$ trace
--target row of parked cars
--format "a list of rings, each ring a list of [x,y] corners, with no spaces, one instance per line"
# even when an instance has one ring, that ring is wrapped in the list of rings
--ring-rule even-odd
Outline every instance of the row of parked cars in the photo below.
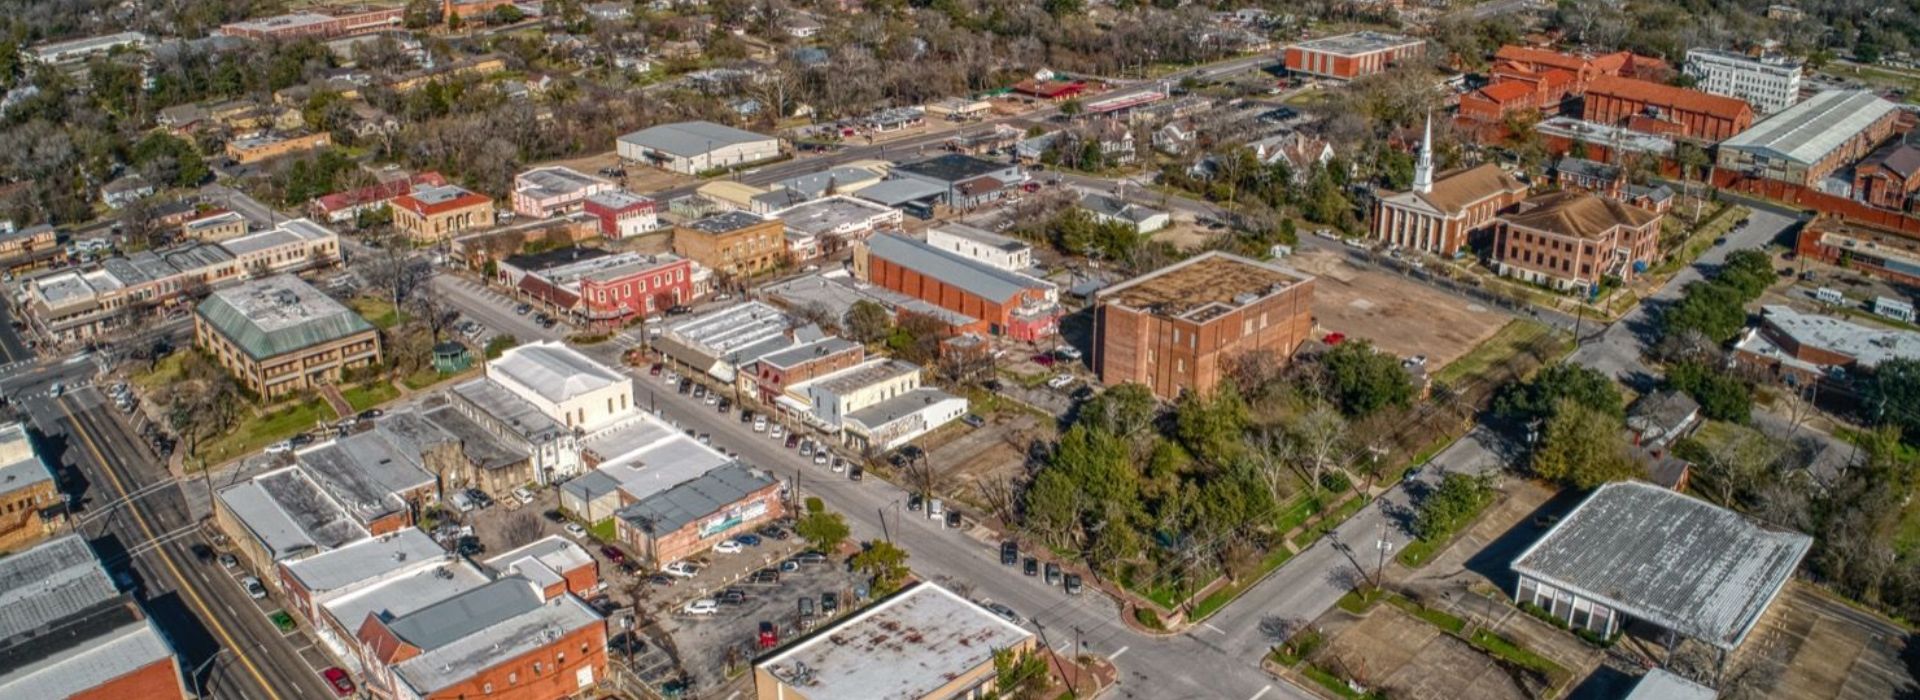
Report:
[[[1009,540],[1002,543],[1000,554],[1001,564],[1008,566],[1019,566],[1025,576],[1042,576],[1048,586],[1061,585],[1068,595],[1079,595],[1083,589],[1083,581],[1081,575],[1070,573],[1064,573],[1058,563],[1046,562],[1043,566],[1036,557],[1030,555],[1022,558],[1017,542]]]

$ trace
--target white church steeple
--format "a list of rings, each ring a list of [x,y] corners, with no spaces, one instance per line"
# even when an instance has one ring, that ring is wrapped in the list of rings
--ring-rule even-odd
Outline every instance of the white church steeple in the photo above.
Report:
[[[1413,191],[1422,194],[1431,192],[1433,185],[1433,179],[1434,171],[1432,153],[1432,127],[1430,111],[1426,118],[1424,137],[1421,142],[1420,151],[1414,172]]]

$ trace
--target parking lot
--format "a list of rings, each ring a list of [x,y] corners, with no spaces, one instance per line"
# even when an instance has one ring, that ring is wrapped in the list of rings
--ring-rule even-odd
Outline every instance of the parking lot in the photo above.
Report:
[[[739,582],[725,589],[743,594],[738,603],[719,603],[715,613],[697,615],[683,612],[684,604],[660,618],[660,629],[670,636],[696,692],[712,691],[726,684],[728,664],[744,664],[766,652],[760,645],[761,622],[773,624],[778,644],[785,644],[817,626],[858,606],[865,592],[865,578],[851,571],[837,559],[817,563],[799,564],[791,571],[780,574],[777,582]],[[828,614],[824,604],[831,604],[834,610]]]

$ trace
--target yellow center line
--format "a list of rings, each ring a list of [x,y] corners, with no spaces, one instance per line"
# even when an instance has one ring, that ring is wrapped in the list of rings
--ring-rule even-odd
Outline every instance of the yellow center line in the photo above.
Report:
[[[174,561],[170,553],[163,547],[156,547],[168,569],[179,583],[181,590],[186,591],[203,616],[271,698],[279,700],[280,696],[259,670],[241,645],[237,644]],[[89,432],[81,427],[77,418],[67,407],[66,400],[63,396],[55,400],[75,432],[80,435],[121,496],[125,498],[128,492],[115,471],[110,466]],[[150,540],[155,538],[154,530],[148,522],[140,508],[130,502],[127,506],[132,512],[144,535]]]

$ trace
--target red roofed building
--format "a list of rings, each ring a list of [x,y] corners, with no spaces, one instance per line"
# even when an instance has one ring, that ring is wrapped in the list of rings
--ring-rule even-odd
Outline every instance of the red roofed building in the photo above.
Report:
[[[308,205],[309,217],[328,223],[337,224],[352,220],[360,211],[376,209],[386,206],[395,198],[420,187],[438,187],[448,184],[445,178],[437,172],[423,172],[411,177],[343,192],[332,193],[313,199]]]
[[[1484,122],[1495,122],[1504,120],[1509,114],[1539,111],[1548,101],[1537,84],[1515,80],[1507,80],[1494,83],[1461,97],[1459,103],[1459,114],[1464,117]],[[1555,71],[1560,75],[1572,75],[1562,71]]]
[[[420,188],[392,200],[393,220],[394,227],[416,242],[434,242],[444,240],[469,230],[488,228],[494,225],[495,218],[492,198],[452,185]]]
[[[1503,80],[1521,80],[1535,82],[1554,72],[1565,71],[1572,79],[1565,94],[1579,96],[1593,80],[1604,76],[1655,79],[1667,72],[1668,68],[1664,61],[1623,51],[1599,56],[1577,56],[1544,49],[1507,45],[1496,51],[1490,73],[1496,82]]]
[[[1088,85],[1082,81],[1043,80],[1027,79],[1016,83],[1012,89],[1016,92],[1044,99],[1057,101],[1073,98],[1083,93],[1088,89]]]
[[[1753,110],[1744,101],[1637,79],[1603,76],[1589,83],[1584,101],[1583,118],[1587,121],[1610,125],[1626,125],[1637,131],[1719,142],[1753,126]]]

